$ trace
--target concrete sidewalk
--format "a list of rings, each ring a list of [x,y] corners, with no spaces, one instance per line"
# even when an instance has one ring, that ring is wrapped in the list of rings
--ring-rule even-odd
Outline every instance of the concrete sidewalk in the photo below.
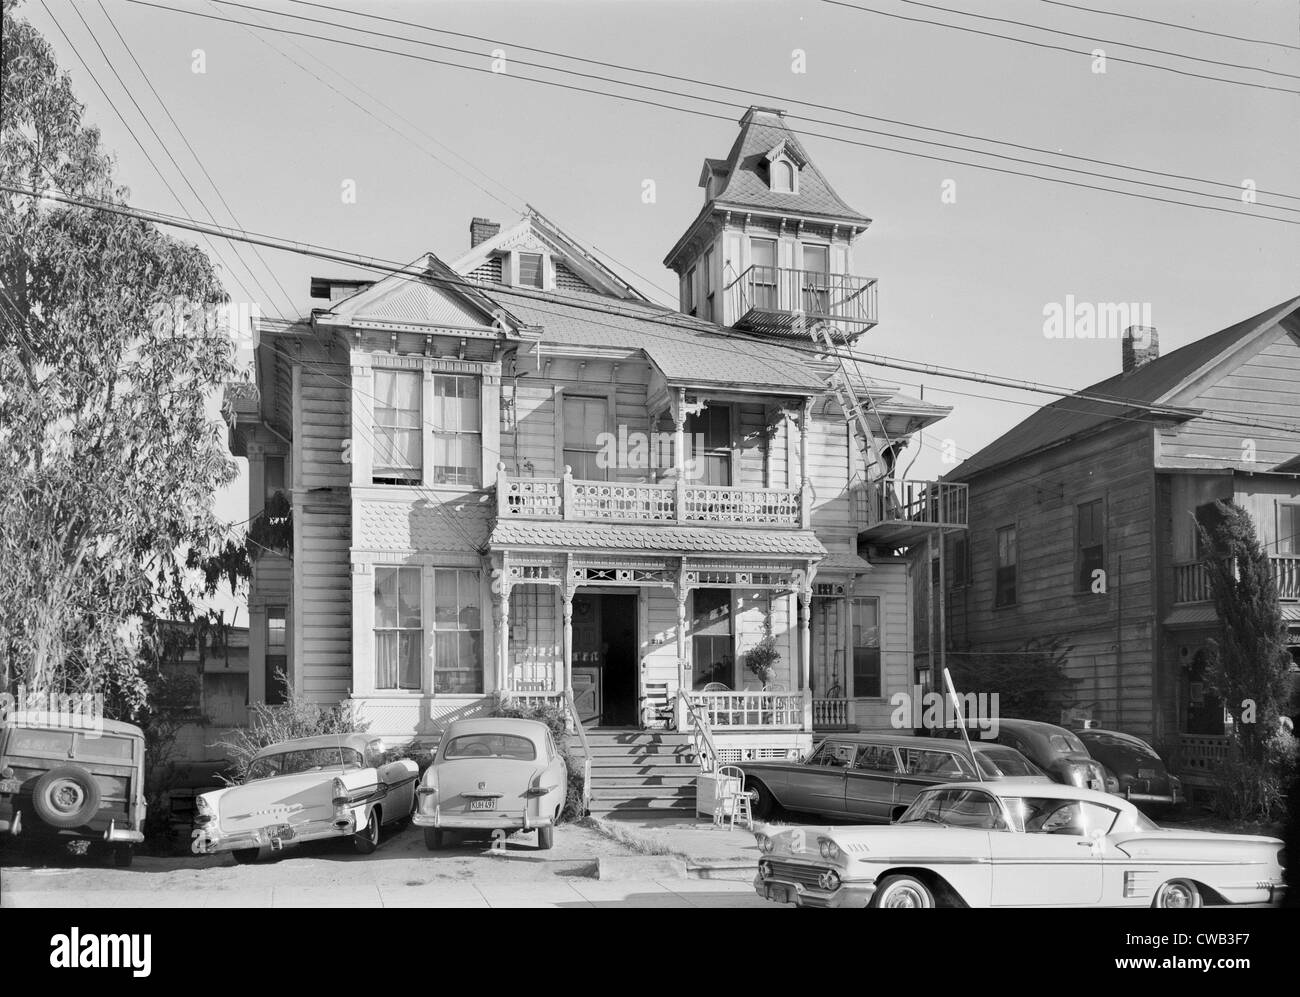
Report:
[[[592,828],[647,855],[676,856],[685,861],[687,876],[698,879],[716,879],[751,882],[760,856],[755,835],[767,825],[757,821],[754,832],[737,825],[734,830],[713,825],[708,818],[693,819],[678,817],[622,819],[611,815],[589,818]]]

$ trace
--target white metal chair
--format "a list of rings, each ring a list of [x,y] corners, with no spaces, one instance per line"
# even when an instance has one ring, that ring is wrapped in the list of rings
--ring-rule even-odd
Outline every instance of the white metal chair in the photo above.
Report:
[[[752,830],[753,820],[749,793],[744,789],[744,774],[742,769],[736,766],[727,765],[718,767],[715,773],[716,786],[713,822],[714,826],[725,826],[730,830],[734,830],[736,819],[742,819],[745,827]]]

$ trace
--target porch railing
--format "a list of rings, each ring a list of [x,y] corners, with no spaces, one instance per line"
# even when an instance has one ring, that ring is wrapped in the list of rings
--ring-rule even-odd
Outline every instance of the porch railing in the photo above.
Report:
[[[1213,598],[1208,576],[1203,561],[1180,562],[1174,565],[1174,603],[1208,602]],[[1284,601],[1300,601],[1300,555],[1269,555],[1279,600]]]
[[[574,480],[567,466],[562,478],[526,478],[507,475],[504,464],[499,464],[497,487],[498,516],[504,519],[538,519],[583,522],[617,522],[633,524],[716,524],[722,526],[759,526],[767,528],[809,529],[811,497],[808,488],[759,488],[693,485],[683,480],[662,484]]]
[[[827,729],[848,727],[850,723],[849,716],[849,701],[844,698],[813,698],[812,703],[813,729]]]
[[[677,698],[682,703],[681,709],[685,726],[691,734],[693,749],[702,774],[712,773],[717,768],[718,752],[713,739],[707,714],[698,708],[680,688],[677,693]]]
[[[968,484],[923,480],[889,478],[867,483],[862,482],[851,488],[850,497],[854,521],[863,529],[884,525],[907,525],[965,529],[969,523]]]
[[[802,730],[804,715],[804,694],[800,692],[749,691],[729,692],[691,692],[690,699],[705,716],[711,728],[752,728],[762,730],[783,729]]]
[[[812,319],[824,319],[874,325],[877,321],[877,280],[844,273],[832,274],[819,271],[759,265],[752,265],[724,289],[731,301],[733,313],[741,318],[751,311],[801,313]]]
[[[1216,781],[1216,775],[1232,757],[1232,739],[1226,735],[1207,735],[1179,733],[1177,742],[1178,748],[1175,766],[1177,773],[1184,782],[1204,786],[1213,786]]]

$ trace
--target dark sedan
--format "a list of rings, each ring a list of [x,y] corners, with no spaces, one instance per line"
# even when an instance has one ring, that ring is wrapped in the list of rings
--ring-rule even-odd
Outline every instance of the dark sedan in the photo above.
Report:
[[[1117,779],[1118,789],[1114,791],[1143,809],[1162,809],[1176,805],[1183,800],[1181,781],[1169,773],[1162,759],[1150,745],[1138,737],[1117,731],[1094,728],[1086,728],[1074,732],[1093,758],[1104,766]]]
[[[1055,782],[1099,791],[1116,792],[1117,787],[1113,780],[1107,780],[1103,766],[1092,757],[1075,732],[1045,722],[1017,719],[999,719],[997,726],[996,743],[1016,750],[1048,774]],[[933,732],[948,738],[960,738],[960,732],[954,728]]]

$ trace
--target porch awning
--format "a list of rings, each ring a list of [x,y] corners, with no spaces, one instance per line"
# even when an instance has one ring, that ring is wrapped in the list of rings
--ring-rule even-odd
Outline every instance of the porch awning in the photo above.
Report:
[[[498,523],[489,539],[489,547],[498,550],[564,550],[637,552],[664,555],[712,553],[783,558],[816,559],[826,556],[826,550],[812,531],[736,529],[614,524],[588,524],[539,521]]]

